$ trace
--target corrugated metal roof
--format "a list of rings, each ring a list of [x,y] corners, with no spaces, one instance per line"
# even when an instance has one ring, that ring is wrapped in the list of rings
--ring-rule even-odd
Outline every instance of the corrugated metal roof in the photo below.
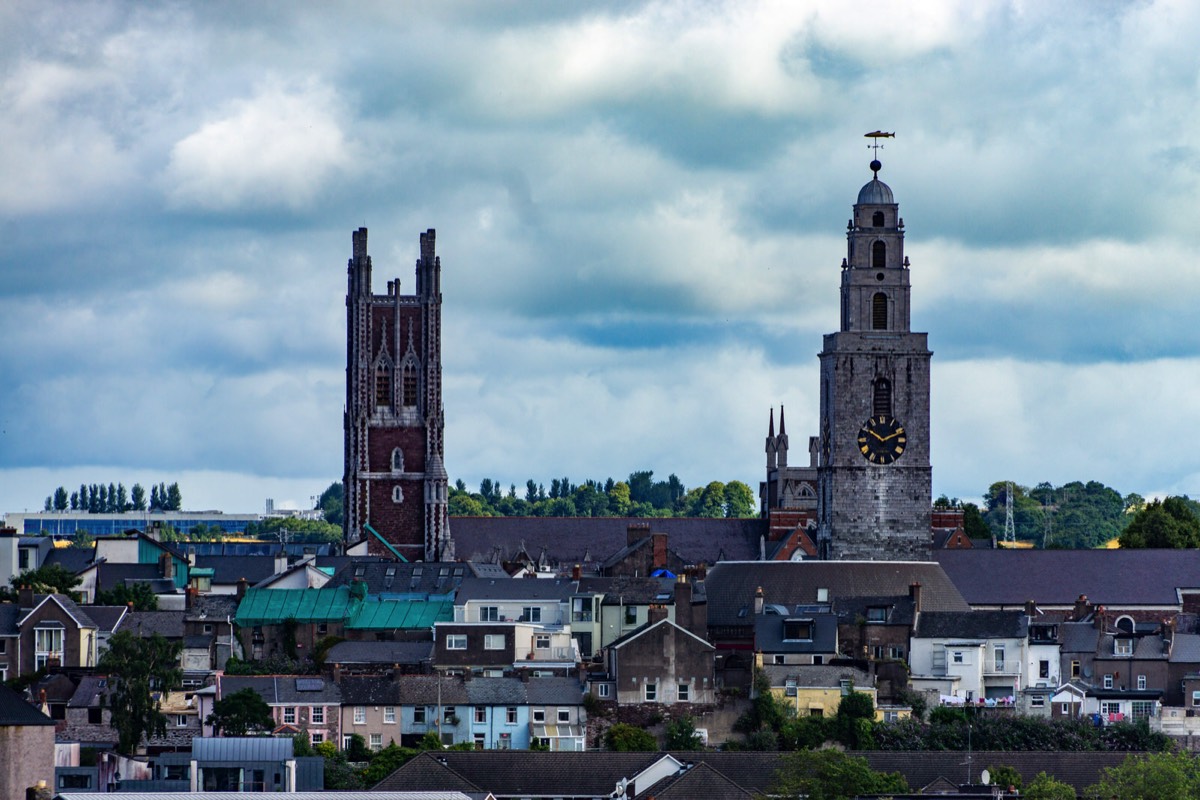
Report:
[[[351,613],[352,597],[350,588],[344,587],[313,589],[249,589],[238,607],[236,621],[239,625],[274,624],[284,619],[293,618],[300,622],[317,622],[346,619]]]
[[[202,738],[198,737],[193,739],[192,748],[193,758],[198,761],[279,761],[293,758],[293,741],[289,738],[257,737],[234,737]]]
[[[346,625],[346,629],[430,629],[435,622],[453,621],[453,601],[443,600],[437,601],[367,598],[352,613]]]

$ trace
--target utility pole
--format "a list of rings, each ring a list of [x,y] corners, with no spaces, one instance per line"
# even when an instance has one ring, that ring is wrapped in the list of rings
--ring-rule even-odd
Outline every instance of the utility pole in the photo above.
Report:
[[[1006,485],[1005,496],[1006,494],[1006,513],[1004,535],[1005,542],[1010,543],[1015,543],[1015,528],[1013,510],[1013,497],[1014,489],[1013,484],[1010,480]]]

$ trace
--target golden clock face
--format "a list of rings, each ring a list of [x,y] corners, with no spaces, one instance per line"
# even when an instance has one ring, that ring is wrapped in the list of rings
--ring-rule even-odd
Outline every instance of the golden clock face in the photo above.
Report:
[[[893,463],[903,454],[907,441],[905,430],[895,418],[881,415],[868,418],[858,433],[857,443],[861,454],[871,463],[884,465]]]

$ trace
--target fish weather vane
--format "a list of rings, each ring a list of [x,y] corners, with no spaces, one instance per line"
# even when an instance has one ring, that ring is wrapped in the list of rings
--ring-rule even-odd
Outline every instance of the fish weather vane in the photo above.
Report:
[[[867,147],[874,150],[873,158],[877,161],[878,151],[885,146],[878,141],[882,138],[894,138],[896,132],[884,132],[876,129],[876,131],[865,134],[865,138],[873,138],[873,143]]]

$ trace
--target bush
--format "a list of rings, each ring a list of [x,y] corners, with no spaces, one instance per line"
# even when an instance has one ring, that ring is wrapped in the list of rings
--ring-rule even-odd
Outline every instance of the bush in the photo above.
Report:
[[[617,723],[608,729],[605,737],[606,745],[609,750],[620,752],[647,752],[659,750],[658,743],[654,736],[644,729],[624,723]]]

